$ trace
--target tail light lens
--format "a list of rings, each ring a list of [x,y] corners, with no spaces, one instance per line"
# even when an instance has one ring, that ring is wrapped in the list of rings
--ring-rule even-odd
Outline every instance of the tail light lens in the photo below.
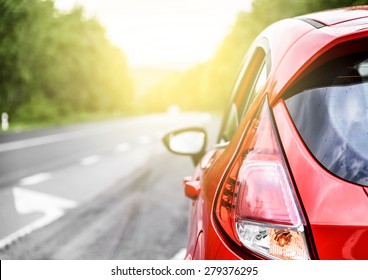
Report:
[[[293,184],[289,174],[275,130],[268,103],[267,98],[250,125],[238,157],[235,161],[217,198],[215,216],[220,225],[230,238],[240,246],[243,246],[255,253],[271,259],[310,259],[304,232],[305,220],[300,209]]]

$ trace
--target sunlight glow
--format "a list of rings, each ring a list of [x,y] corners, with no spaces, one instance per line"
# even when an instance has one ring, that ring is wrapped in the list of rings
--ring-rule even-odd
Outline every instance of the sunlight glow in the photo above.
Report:
[[[126,53],[130,66],[149,66],[166,68],[183,69],[194,65],[211,57],[234,22],[237,14],[241,11],[250,10],[252,0],[139,0],[135,1],[129,0],[55,0],[55,6],[61,10],[69,10],[75,6],[83,6],[87,16],[96,16],[107,29],[107,34],[111,41],[122,49]]]

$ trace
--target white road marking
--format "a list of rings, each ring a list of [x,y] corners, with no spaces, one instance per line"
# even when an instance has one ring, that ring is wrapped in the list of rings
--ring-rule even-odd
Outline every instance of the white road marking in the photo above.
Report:
[[[59,197],[31,190],[15,187],[13,190],[15,207],[18,213],[22,215],[32,213],[38,213],[40,212],[44,214],[42,217],[23,227],[11,234],[0,240],[0,249],[13,243],[13,242],[26,235],[49,224],[64,215],[66,209],[77,207],[77,203],[73,201]]]
[[[44,136],[38,137],[22,140],[15,141],[7,143],[0,144],[0,152],[5,152],[20,149],[43,145],[53,143],[85,137],[93,135],[97,134],[96,133],[96,131],[75,131],[77,132],[72,132],[62,133]]]
[[[186,248],[183,248],[181,249],[175,254],[173,258],[170,259],[174,260],[184,260],[186,253],[187,249],[186,251]]]
[[[22,186],[29,186],[38,184],[48,180],[52,178],[52,177],[51,173],[39,173],[28,177],[26,177],[20,180],[19,183]]]
[[[97,155],[91,155],[93,156],[89,156],[81,159],[81,165],[87,166],[98,162],[99,160],[100,162],[100,157]]]
[[[129,143],[122,143],[116,146],[116,150],[119,152],[123,152],[127,151],[131,149],[131,147]]]
[[[152,141],[152,138],[150,136],[146,135],[142,136],[141,135],[138,139],[138,142],[143,145],[148,144]]]

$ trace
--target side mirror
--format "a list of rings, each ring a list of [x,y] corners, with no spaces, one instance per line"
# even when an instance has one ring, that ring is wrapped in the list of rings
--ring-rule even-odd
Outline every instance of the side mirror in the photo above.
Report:
[[[163,142],[167,149],[172,152],[176,154],[183,155],[187,155],[191,156],[194,163],[196,165],[204,154],[207,142],[207,135],[206,131],[202,128],[198,127],[193,127],[189,128],[186,128],[172,131],[167,134],[163,137]]]

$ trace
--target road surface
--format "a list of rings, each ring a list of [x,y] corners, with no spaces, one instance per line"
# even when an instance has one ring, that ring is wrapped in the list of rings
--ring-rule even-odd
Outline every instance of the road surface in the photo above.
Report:
[[[0,259],[171,259],[186,245],[187,229],[188,199],[184,197],[181,183],[183,176],[190,175],[193,169],[190,158],[172,155],[167,152],[161,143],[161,138],[166,132],[176,128],[191,126],[206,126],[212,140],[219,125],[218,119],[202,113],[183,113],[145,116],[112,121],[47,129],[15,134],[0,134]]]

